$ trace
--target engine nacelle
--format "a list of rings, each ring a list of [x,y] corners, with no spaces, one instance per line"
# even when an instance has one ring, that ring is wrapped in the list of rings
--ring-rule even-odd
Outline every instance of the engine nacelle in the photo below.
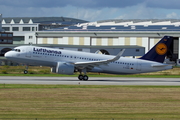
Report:
[[[56,67],[52,67],[51,70],[52,73],[56,73]]]
[[[53,67],[51,68],[51,72],[55,73],[62,74],[72,75],[74,72],[74,65],[67,63],[62,62],[58,62],[56,67]]]

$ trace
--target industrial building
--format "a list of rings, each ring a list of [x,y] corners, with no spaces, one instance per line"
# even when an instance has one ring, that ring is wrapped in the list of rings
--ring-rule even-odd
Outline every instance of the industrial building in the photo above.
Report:
[[[13,32],[13,44],[26,44],[26,40],[29,39],[36,39],[34,38],[36,31],[42,31],[55,28],[68,26],[71,25],[75,25],[73,24],[88,22],[82,20],[70,18],[60,17],[14,17],[2,18],[2,15],[1,18],[1,25],[0,25],[2,29],[0,31]],[[29,38],[28,34],[33,34],[33,36],[30,36]],[[25,37],[28,36],[27,38]]]
[[[8,45],[13,43],[13,32],[6,32],[2,30],[2,26],[0,24],[0,45],[3,45],[8,44]],[[8,50],[6,49],[1,49],[0,54],[0,56],[4,56],[4,53]],[[0,14],[0,23],[2,20],[2,14]]]
[[[127,49],[123,56],[130,56],[137,57],[141,56],[145,53],[161,39],[165,35],[169,35],[174,37],[174,41],[172,45],[171,55],[169,55],[170,60],[179,63],[180,55],[179,51],[180,25],[180,20],[153,20],[155,19],[149,20],[108,20],[93,22],[89,22],[75,19],[65,18],[61,17],[61,20],[53,17],[51,18],[2,18],[2,29],[7,32],[13,32],[14,37],[13,40],[13,46],[10,48],[20,45],[27,44],[31,44],[35,45],[42,46],[52,47],[60,49],[67,49],[88,52],[95,52],[99,51],[104,54],[108,54],[115,55],[123,48]],[[3,46],[0,46],[0,50],[4,49]]]

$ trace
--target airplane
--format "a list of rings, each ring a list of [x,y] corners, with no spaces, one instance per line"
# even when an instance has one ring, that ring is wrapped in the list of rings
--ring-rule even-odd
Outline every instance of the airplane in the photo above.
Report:
[[[107,73],[112,74],[134,74],[152,72],[165,70],[172,69],[172,65],[171,65],[164,63],[165,58],[172,42],[173,41],[173,37],[169,36],[164,36],[153,48],[149,50],[146,54],[139,58],[130,58],[124,57],[122,56],[125,50],[126,49],[122,49],[116,56],[99,54],[91,53],[76,51],[65,50],[52,48],[33,46],[22,46],[16,47],[12,50],[5,53],[5,57],[9,60],[28,65],[27,66],[27,67],[24,71],[24,75],[28,73],[27,69],[29,64],[30,65],[47,66],[51,67],[51,72],[55,73],[71,75],[75,72],[80,72],[80,73],[77,79],[86,81],[90,78],[86,75],[88,71],[89,72]]]

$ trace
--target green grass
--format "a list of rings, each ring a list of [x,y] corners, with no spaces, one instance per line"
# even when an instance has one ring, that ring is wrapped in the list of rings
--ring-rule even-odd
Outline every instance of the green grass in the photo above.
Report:
[[[133,86],[127,85],[60,85],[62,84],[56,85],[44,85],[28,84],[0,84],[0,89],[13,89],[26,88],[39,89],[43,89],[58,88],[134,88],[132,89],[137,88],[139,89],[140,87],[141,89],[148,88],[170,88],[168,89],[173,88],[180,88],[180,86],[149,86],[143,85],[145,86],[139,85],[140,86],[136,85],[138,86],[131,85]]]
[[[78,118],[82,120],[89,118],[112,119],[132,119],[139,120],[144,119],[150,120],[152,119],[157,120],[180,119],[180,95],[179,97],[180,86],[128,86],[94,85],[22,85],[0,84],[0,118],[58,118],[65,118],[63,119],[72,118]]]
[[[0,84],[0,119],[3,118],[22,118],[26,119],[33,118],[46,118],[44,119],[53,118],[62,118],[66,119],[71,118],[71,119],[78,118],[81,120],[90,120],[89,118],[101,120],[106,119],[106,120],[114,118],[114,120],[118,119],[133,120],[152,120],[150,119],[159,120],[176,120],[180,120],[180,95],[179,97],[180,86],[132,86],[92,85],[33,85],[15,84],[17,85],[9,84]],[[67,75],[63,75],[50,73],[50,69],[47,67],[30,67],[29,71],[30,74],[23,74],[24,66],[0,66],[0,76],[29,76],[52,77],[77,77],[78,73],[71,76]],[[153,73],[130,75],[120,75],[100,74],[88,73],[89,77],[136,77],[173,78],[180,78],[180,68],[176,68],[166,71],[162,71]]]

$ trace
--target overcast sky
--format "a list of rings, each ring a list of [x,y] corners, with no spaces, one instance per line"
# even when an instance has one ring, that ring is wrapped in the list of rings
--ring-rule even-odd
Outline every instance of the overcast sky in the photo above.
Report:
[[[180,0],[0,0],[0,14],[3,14],[3,17],[59,17],[63,16],[64,17],[77,18],[89,21],[107,20],[110,19],[180,19]]]

